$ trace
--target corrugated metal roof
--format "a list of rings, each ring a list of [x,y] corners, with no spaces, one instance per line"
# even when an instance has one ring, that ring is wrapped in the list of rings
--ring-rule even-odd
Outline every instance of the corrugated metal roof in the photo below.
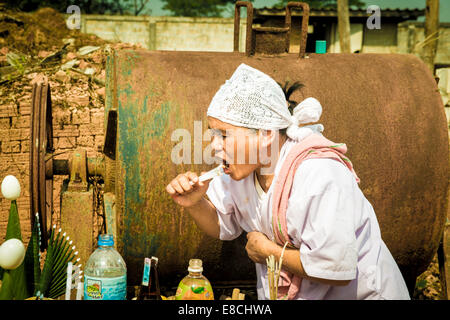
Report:
[[[425,15],[425,9],[413,8],[409,9],[381,9],[381,17],[397,17],[403,19],[417,19],[417,17]],[[267,7],[262,7],[264,8],[255,9],[255,16],[285,16],[285,8]],[[337,16],[337,10],[334,8],[325,8],[321,9],[310,9],[310,16],[317,16],[332,17]],[[349,9],[350,17],[369,17],[373,13],[367,13],[367,9]],[[301,10],[294,9],[292,13],[293,16],[297,16],[301,15]]]

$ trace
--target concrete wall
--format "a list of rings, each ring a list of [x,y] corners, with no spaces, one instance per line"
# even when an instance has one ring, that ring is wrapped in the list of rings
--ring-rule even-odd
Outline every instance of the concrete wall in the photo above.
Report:
[[[140,43],[143,47],[153,50],[209,51],[216,51],[229,52],[233,51],[233,40],[234,18],[200,18],[178,17],[130,16],[82,15],[82,32],[95,34],[102,38],[110,40],[118,40],[131,43]],[[421,50],[420,44],[424,39],[424,24],[420,22],[405,22],[398,24],[385,22],[380,29],[369,30],[364,24],[351,24],[351,46],[353,52],[358,51],[365,53],[413,53],[420,54]],[[440,34],[436,59],[436,64],[443,65],[450,65],[450,23],[441,23]],[[328,52],[340,53],[338,28],[336,24],[332,24],[330,28]],[[245,32],[246,22],[242,17],[240,28],[240,51],[243,52],[245,47]],[[299,42],[299,30],[294,30],[291,37],[291,49],[298,50]]]
[[[363,24],[354,24],[353,22],[350,26],[350,38],[351,52],[361,51],[363,42]],[[330,38],[328,48],[328,52],[332,53],[336,53],[340,52],[339,30],[337,24],[333,23],[330,30]]]
[[[210,51],[233,52],[234,18],[201,18],[179,17],[125,16],[91,15],[82,15],[81,24],[81,31],[87,33],[91,33],[108,40],[117,40],[135,44],[140,43],[143,47],[153,50],[203,51]],[[245,19],[241,19],[240,30],[240,51],[245,51],[245,32],[246,24]]]
[[[398,25],[398,53],[413,53],[421,56],[423,47],[422,45],[425,39],[424,26],[424,22],[403,22]],[[435,61],[435,65],[450,65],[450,23],[441,23],[440,26],[437,51]]]
[[[397,24],[393,23],[382,23],[380,29],[368,29],[364,24],[363,28],[364,36],[363,35],[362,53],[398,53],[397,43],[398,45],[397,34]]]

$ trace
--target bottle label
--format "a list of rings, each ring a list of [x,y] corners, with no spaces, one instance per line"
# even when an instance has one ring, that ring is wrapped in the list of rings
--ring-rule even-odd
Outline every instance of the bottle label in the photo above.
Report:
[[[190,285],[185,284],[183,281],[180,282],[176,292],[175,300],[214,300],[214,297],[211,285],[208,282],[200,280],[199,283],[195,283]]]
[[[125,275],[119,277],[109,278],[93,277],[85,275],[84,280],[84,300],[126,300],[127,282]]]
[[[149,258],[145,258],[144,263],[144,269],[143,274],[142,285],[147,286],[149,285],[150,273],[150,269],[151,261]]]

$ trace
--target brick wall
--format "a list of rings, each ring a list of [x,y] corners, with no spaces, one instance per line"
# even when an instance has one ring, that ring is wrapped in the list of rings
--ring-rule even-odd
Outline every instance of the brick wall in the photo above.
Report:
[[[28,243],[31,231],[30,218],[29,177],[29,141],[30,137],[31,97],[32,89],[31,85],[23,88],[23,94],[17,101],[0,106],[0,180],[10,174],[16,176],[20,182],[22,190],[21,195],[17,202],[21,225],[23,242]],[[73,151],[77,146],[86,149],[88,157],[99,156],[98,147],[102,147],[104,139],[103,130],[104,108],[90,102],[90,96],[79,95],[65,101],[52,100],[53,129],[55,153],[55,159],[68,159]],[[62,176],[55,176],[53,193],[54,211],[51,222],[59,225],[60,201],[60,193],[62,181],[68,177]],[[5,235],[9,212],[10,202],[0,196],[0,242],[2,242]],[[50,82],[50,88],[56,88],[59,84]]]

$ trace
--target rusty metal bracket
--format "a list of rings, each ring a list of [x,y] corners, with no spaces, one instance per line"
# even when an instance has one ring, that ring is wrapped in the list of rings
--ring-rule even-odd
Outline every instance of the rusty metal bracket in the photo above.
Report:
[[[86,150],[79,148],[77,148],[73,153],[72,157],[70,158],[69,163],[70,179],[67,191],[78,191],[83,192],[88,191],[88,170],[87,161]]]
[[[244,6],[247,8],[247,15],[246,38],[246,44],[245,51],[247,56],[251,56],[252,46],[252,35],[253,13],[253,6],[251,2],[245,1],[237,1],[235,5],[235,9],[234,32],[234,47],[233,51],[238,53],[239,49],[239,44],[240,22],[240,8]]]
[[[288,30],[286,40],[286,47],[288,52],[290,44],[290,35],[292,28],[291,24],[292,16],[292,8],[297,7],[302,8],[303,12],[302,18],[301,33],[301,38],[299,54],[299,58],[304,58],[306,51],[307,40],[308,30],[309,17],[310,9],[308,4],[304,2],[289,2],[286,7],[285,26]]]
[[[289,52],[290,38],[290,34],[292,30],[292,8],[301,8],[303,12],[301,28],[301,40],[299,54],[299,58],[304,58],[306,51],[307,36],[309,17],[309,4],[302,2],[289,2],[286,7],[285,26],[281,28],[277,27],[253,27],[253,7],[251,3],[247,1],[237,1],[235,7],[234,34],[234,52],[239,52],[240,18],[240,8],[243,6],[247,7],[246,47],[245,52],[248,57],[256,53],[273,54],[279,54]]]

